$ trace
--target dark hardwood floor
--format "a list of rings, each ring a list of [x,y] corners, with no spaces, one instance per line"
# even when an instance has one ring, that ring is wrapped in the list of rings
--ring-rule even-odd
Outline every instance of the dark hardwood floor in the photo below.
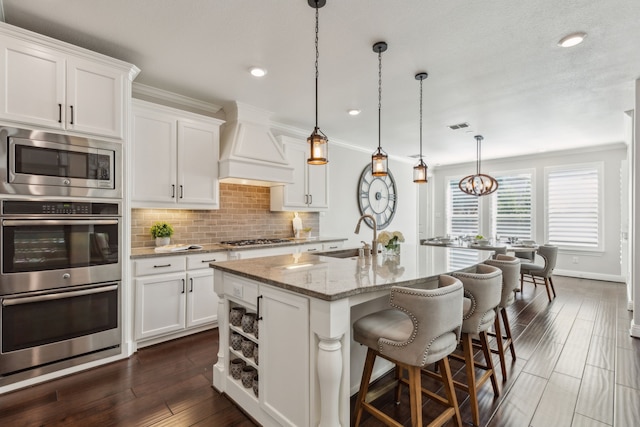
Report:
[[[640,426],[640,340],[630,338],[628,332],[631,316],[626,307],[625,287],[620,284],[555,276],[554,280],[558,297],[549,304],[544,288],[525,284],[525,291],[509,309],[517,356],[515,363],[507,356],[509,380],[503,383],[500,396],[495,398],[488,382],[479,395],[482,426]],[[212,389],[212,368],[218,348],[217,329],[143,349],[128,359],[0,396],[0,426],[110,426],[251,426],[256,425],[229,400]],[[410,426],[406,389],[401,406],[394,406],[391,392],[379,398],[377,405]],[[464,423],[470,423],[471,418],[467,396],[458,393]],[[423,412],[427,422],[438,407],[425,399]],[[452,360],[457,379],[464,378],[464,368]],[[365,414],[362,426],[376,426],[381,424]],[[436,388],[425,376],[424,383],[428,388]],[[390,374],[379,381],[391,380]]]

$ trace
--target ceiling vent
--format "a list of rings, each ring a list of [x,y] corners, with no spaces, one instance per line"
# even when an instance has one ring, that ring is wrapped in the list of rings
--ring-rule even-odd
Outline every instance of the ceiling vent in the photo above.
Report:
[[[447,126],[452,130],[467,129],[470,125],[466,122]]]

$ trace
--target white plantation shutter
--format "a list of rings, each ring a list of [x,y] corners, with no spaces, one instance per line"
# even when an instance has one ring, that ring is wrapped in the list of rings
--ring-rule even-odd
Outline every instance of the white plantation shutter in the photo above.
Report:
[[[567,248],[594,250],[602,250],[602,239],[600,238],[602,217],[601,212],[601,189],[602,163],[556,168],[546,169],[547,225],[547,241],[552,244]]]
[[[450,180],[447,187],[447,234],[454,235],[477,235],[479,231],[479,198],[475,196],[471,196],[464,193],[459,189],[458,184],[459,180]],[[448,265],[450,269],[455,269],[467,265],[469,261],[474,262],[479,262],[479,257],[478,252],[464,249],[450,249],[449,254]]]
[[[493,197],[492,208],[492,225],[493,235],[497,235],[503,237],[517,237],[523,239],[532,239],[532,175],[529,173],[523,173],[496,177],[499,184],[498,189]]]
[[[475,196],[471,196],[461,191],[458,186],[458,180],[449,180],[447,199],[448,200],[447,213],[447,233],[453,235],[474,235],[478,234],[479,228],[479,198]]]

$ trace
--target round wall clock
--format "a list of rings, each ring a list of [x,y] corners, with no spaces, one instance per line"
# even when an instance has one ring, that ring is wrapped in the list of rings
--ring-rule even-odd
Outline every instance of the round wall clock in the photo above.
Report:
[[[386,176],[373,176],[371,164],[368,164],[361,173],[358,186],[358,202],[360,211],[362,215],[368,214],[374,216],[378,230],[386,228],[392,220],[395,214],[397,206],[397,192],[395,180],[390,170]],[[373,228],[373,223],[369,218],[365,218],[365,221],[369,227]]]

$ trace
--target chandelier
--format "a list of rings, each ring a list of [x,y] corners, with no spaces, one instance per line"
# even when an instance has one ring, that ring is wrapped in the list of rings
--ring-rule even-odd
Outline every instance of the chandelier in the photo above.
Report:
[[[481,173],[481,142],[484,138],[480,135],[476,135],[475,137],[477,144],[477,163],[476,174],[467,176],[460,180],[459,187],[461,191],[467,194],[475,196],[481,196],[488,195],[494,192],[498,189],[498,183],[495,178]]]
[[[318,79],[319,75],[318,68],[319,51],[318,46],[319,22],[319,14],[318,10],[326,4],[326,0],[308,0],[308,4],[315,9],[315,126],[312,133],[307,139],[310,151],[310,156],[307,160],[307,164],[318,165],[323,165],[328,163],[328,139],[325,134],[321,132],[318,126]]]

